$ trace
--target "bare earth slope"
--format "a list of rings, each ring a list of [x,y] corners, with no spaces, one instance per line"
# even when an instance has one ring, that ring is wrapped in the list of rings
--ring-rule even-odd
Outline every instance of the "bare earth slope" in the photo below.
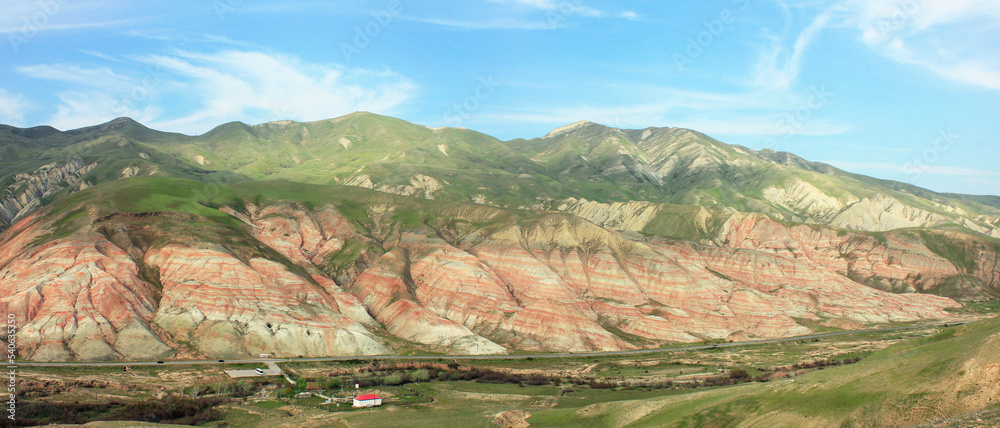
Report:
[[[660,239],[635,240],[568,214],[534,214],[467,204],[411,206],[409,199],[354,189],[328,204],[294,204],[262,197],[213,209],[198,204],[204,214],[157,211],[105,214],[88,202],[52,215],[28,215],[0,236],[0,309],[19,318],[19,354],[33,360],[95,360],[201,356],[230,357],[268,352],[281,356],[361,355],[388,353],[400,345],[456,353],[501,353],[511,349],[539,351],[631,350],[671,342],[782,337],[810,332],[799,320],[830,321],[841,319],[870,323],[940,318],[958,304],[947,298],[924,294],[890,294],[851,280],[837,258],[784,254],[758,242],[751,248],[735,237],[731,248]],[[889,263],[898,270],[920,269],[926,281],[951,272],[917,258]],[[79,200],[87,201],[102,188],[82,191]],[[876,243],[867,253],[891,250]]]

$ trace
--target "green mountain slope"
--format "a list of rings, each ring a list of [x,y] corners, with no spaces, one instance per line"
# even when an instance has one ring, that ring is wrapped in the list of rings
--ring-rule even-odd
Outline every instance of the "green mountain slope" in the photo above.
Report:
[[[617,129],[589,122],[574,123],[536,139],[504,141],[474,131],[448,128],[434,129],[371,113],[355,113],[339,118],[307,123],[283,121],[252,125],[235,122],[224,124],[199,137],[153,131],[125,117],[99,126],[63,132],[48,128],[0,128],[0,153],[8,160],[0,170],[6,200],[23,200],[5,203],[0,216],[6,223],[24,212],[30,201],[68,189],[136,175],[170,176],[215,181],[278,179],[317,184],[345,184],[429,199],[473,202],[509,208],[550,209],[562,207],[569,198],[606,203],[638,201],[701,206],[721,212],[750,212],[766,214],[780,220],[876,232],[909,227],[960,229],[1000,238],[1000,211],[994,198],[941,194],[905,184],[853,174],[787,153],[729,145],[692,130],[677,128]],[[75,160],[83,161],[54,182],[25,191],[31,180],[22,174],[52,175],[41,167],[59,168]]]
[[[995,227],[1000,211],[985,197],[955,197],[937,193],[910,185],[848,173],[822,163],[810,162],[792,154],[767,149],[756,151],[743,147],[724,144],[698,132],[679,128],[649,128],[641,130],[622,130],[588,122],[581,122],[555,130],[541,139],[517,140],[508,143],[544,166],[551,175],[567,183],[614,183],[621,192],[599,194],[593,199],[601,202],[635,200],[702,206],[724,211],[759,212],[783,220],[831,225],[850,229],[882,231],[903,227],[936,227],[952,223],[976,232],[1000,236]]]

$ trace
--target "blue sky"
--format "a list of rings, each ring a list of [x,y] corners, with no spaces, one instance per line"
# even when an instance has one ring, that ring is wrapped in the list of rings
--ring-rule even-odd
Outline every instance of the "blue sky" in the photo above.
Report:
[[[192,1],[18,0],[5,2],[0,31],[0,123],[24,126],[47,124],[66,130],[128,116],[157,129],[198,135],[225,121],[321,120],[363,109],[429,126],[464,126],[504,139],[538,137],[557,127],[583,119],[623,128],[674,126],[696,129],[728,143],[787,151],[855,172],[917,184],[937,191],[1000,195],[1000,3],[995,0],[785,1],[736,0],[699,2],[563,0],[312,1],[206,0]]]

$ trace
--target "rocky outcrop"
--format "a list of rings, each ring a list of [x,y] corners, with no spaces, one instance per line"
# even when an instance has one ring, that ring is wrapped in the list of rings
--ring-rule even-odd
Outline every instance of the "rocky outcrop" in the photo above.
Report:
[[[80,188],[82,184],[82,177],[96,167],[97,163],[85,164],[82,160],[76,159],[61,165],[54,163],[43,166],[30,173],[18,174],[14,176],[14,183],[8,186],[4,191],[3,197],[0,201],[0,231],[10,226],[14,221],[38,207],[40,199],[68,188]]]
[[[282,356],[358,355],[382,354],[388,351],[383,342],[360,323],[340,312],[337,300],[307,278],[292,273],[284,266],[272,260],[253,258],[245,262],[221,248],[205,249],[170,245],[148,252],[144,262],[158,270],[163,295],[152,322],[175,340],[190,343],[193,350],[203,355],[233,357],[266,353]]]
[[[857,198],[849,196],[843,201],[828,195],[811,184],[801,180],[795,180],[790,186],[784,187],[773,186],[763,189],[762,196],[767,200],[779,206],[795,213],[803,215],[806,219],[822,219],[838,212],[847,205],[857,202]]]
[[[950,221],[947,217],[907,205],[894,198],[882,195],[872,198],[865,198],[847,207],[835,215],[827,224],[833,226],[856,230],[881,231],[910,227],[933,227]]]
[[[932,206],[927,209],[922,209],[885,194],[878,194],[860,199],[849,192],[844,193],[838,197],[831,196],[806,181],[797,179],[788,184],[781,186],[771,186],[762,190],[763,198],[778,207],[792,213],[790,217],[777,212],[771,214],[787,220],[827,225],[846,229],[877,232],[916,227],[932,228],[951,223],[957,224],[975,232],[994,237],[1000,237],[1000,232],[992,216],[978,216],[974,218],[960,207],[929,201]],[[939,211],[934,213],[928,209]]]
[[[387,353],[384,342],[357,320],[364,312],[357,300],[326,279],[319,281],[289,271],[288,266],[263,258],[242,259],[235,253],[211,243],[197,243],[201,248],[175,244],[148,250],[137,260],[131,257],[142,249],[121,247],[89,228],[23,252],[17,246],[37,238],[44,232],[32,217],[19,223],[5,234],[0,270],[0,308],[18,319],[19,355],[35,360],[53,361],[70,360],[148,359],[171,355],[225,357],[247,356],[263,352],[284,356],[363,355]]]
[[[557,206],[555,210],[571,213],[606,228],[619,231],[630,231],[635,232],[642,231],[650,221],[654,219],[659,210],[657,205],[649,202],[633,201],[624,203],[618,202],[610,204],[605,204],[584,199],[568,198]]]
[[[853,281],[818,264],[762,253],[758,251],[711,247],[691,244],[683,246],[671,246],[661,251],[677,251],[690,261],[702,265],[711,272],[771,298],[766,301],[776,310],[791,317],[818,320],[844,319],[866,324],[908,321],[940,317],[943,309],[957,307],[951,299],[927,294],[887,294]]]
[[[350,287],[381,324],[393,335],[409,341],[429,346],[433,349],[475,355],[505,353],[505,348],[473,332],[465,325],[452,319],[463,319],[461,315],[447,312],[461,310],[468,307],[468,301],[461,306],[457,304],[454,292],[446,294],[434,289],[438,284],[438,276],[465,273],[451,268],[452,263],[429,271],[424,270],[425,266],[409,266],[409,251],[397,248],[382,256],[373,266],[362,273]],[[497,284],[480,282],[476,288],[468,287],[458,298],[485,298],[475,302],[480,313],[514,312],[514,306],[501,304],[492,298]],[[461,278],[452,277],[447,285],[462,285]],[[497,302],[497,307],[487,307]],[[470,322],[473,327],[480,323]],[[443,297],[448,297],[443,301],[438,301]]]
[[[827,270],[845,278],[882,290],[904,293],[920,292],[941,294],[964,300],[981,300],[991,298],[988,289],[997,290],[1000,278],[997,274],[997,250],[966,234],[938,232],[926,236],[914,231],[893,231],[878,235],[865,234],[809,225],[788,226],[761,215],[740,214],[730,218],[719,233],[718,243],[724,247],[751,250]],[[975,247],[965,257],[976,268],[960,270],[956,263],[935,252],[935,244],[942,242],[957,242],[957,248]],[[981,280],[979,284],[968,283],[969,275]]]
[[[172,350],[151,331],[151,322],[156,311],[156,303],[153,292],[139,277],[138,269],[125,252],[96,233],[88,230],[64,239],[49,242],[30,251],[17,254],[4,253],[0,281],[0,310],[14,316],[17,325],[18,355],[29,359],[47,361],[133,359],[150,359],[173,354]],[[3,245],[5,250],[42,234],[33,218],[27,218],[13,227]]]
[[[410,177],[409,185],[399,184],[401,185],[379,184],[372,181],[370,176],[366,174],[362,174],[353,177],[344,182],[345,185],[361,187],[404,196],[414,196],[431,200],[435,199],[435,193],[445,188],[437,179],[420,173]]]

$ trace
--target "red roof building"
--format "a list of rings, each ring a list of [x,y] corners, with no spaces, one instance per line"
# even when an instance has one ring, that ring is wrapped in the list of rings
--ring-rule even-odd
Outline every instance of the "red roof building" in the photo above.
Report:
[[[371,407],[380,406],[382,403],[382,398],[377,395],[373,394],[366,394],[354,397],[353,402],[353,407]]]

